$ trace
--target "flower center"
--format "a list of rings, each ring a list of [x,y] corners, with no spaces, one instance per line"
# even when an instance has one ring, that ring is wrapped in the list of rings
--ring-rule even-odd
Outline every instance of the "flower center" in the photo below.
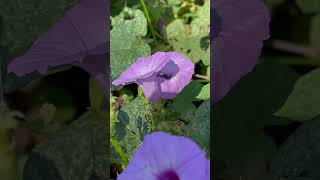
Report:
[[[162,80],[169,80],[176,75],[179,71],[179,67],[171,60],[169,60],[165,66],[159,71],[157,72],[156,76]]]
[[[157,180],[180,180],[180,179],[176,172],[172,170],[168,170],[163,172],[157,177]]]
[[[168,80],[172,77],[172,74],[170,73],[163,73],[161,72],[157,74],[157,77],[160,77],[165,79]]]

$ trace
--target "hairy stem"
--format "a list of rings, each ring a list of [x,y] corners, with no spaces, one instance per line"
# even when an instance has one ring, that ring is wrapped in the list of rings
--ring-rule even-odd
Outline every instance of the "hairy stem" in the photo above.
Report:
[[[154,39],[156,37],[156,33],[152,25],[151,19],[147,8],[145,4],[144,0],[140,0],[140,3],[142,7],[147,20],[150,27],[151,33]]]
[[[194,74],[194,78],[195,77],[206,80],[210,80],[209,77],[202,75],[198,74]]]

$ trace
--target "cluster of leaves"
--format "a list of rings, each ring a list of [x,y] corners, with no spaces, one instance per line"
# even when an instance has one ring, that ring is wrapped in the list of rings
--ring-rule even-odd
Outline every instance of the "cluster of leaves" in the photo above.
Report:
[[[120,165],[124,168],[135,151],[143,141],[143,137],[147,134],[154,131],[163,131],[178,135],[183,135],[191,138],[200,145],[209,157],[210,107],[210,76],[208,72],[210,67],[210,44],[209,40],[210,28],[210,1],[173,0],[165,1],[166,0],[136,1],[131,1],[111,1],[111,22],[112,29],[110,33],[110,50],[111,82],[115,79],[131,64],[139,57],[150,55],[154,52],[159,51],[177,51],[183,54],[191,60],[196,66],[196,72],[202,79],[194,77],[192,81],[184,89],[177,97],[172,100],[164,100],[152,105],[146,100],[140,88],[132,85],[119,88],[111,87],[112,91],[110,103],[112,117],[110,117],[111,131],[111,163]]]
[[[288,1],[284,0],[265,0],[272,16],[271,27],[271,38],[266,44],[261,63],[256,66],[254,70],[241,79],[221,101],[214,105],[212,116],[213,121],[212,134],[214,147],[213,151],[215,170],[213,175],[218,179],[264,179],[268,180],[285,179],[319,179],[320,175],[318,170],[319,164],[319,134],[320,96],[319,92],[320,76],[319,60],[320,54],[319,48],[320,36],[318,17],[320,13],[320,6],[319,1],[305,0]],[[279,39],[286,42],[278,46]]]

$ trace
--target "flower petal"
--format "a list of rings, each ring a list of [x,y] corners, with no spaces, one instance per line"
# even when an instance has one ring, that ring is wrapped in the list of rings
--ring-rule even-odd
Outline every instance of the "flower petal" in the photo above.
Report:
[[[114,80],[112,84],[116,85],[114,86],[124,85],[135,82],[139,79],[143,79],[148,77],[152,75],[153,73],[157,72],[163,68],[166,64],[167,62],[165,58],[165,53],[163,52],[158,52],[150,56],[139,58],[137,60],[134,64],[132,64],[115,80]]]
[[[91,76],[95,78],[104,89],[108,89],[109,84],[107,83],[108,73],[107,61],[109,57],[110,56],[106,53],[107,54],[97,55],[90,55],[85,58],[82,62],[77,62],[73,63],[73,64],[82,68],[88,72]]]
[[[171,99],[173,98],[182,91],[185,86],[190,82],[194,73],[194,65],[189,59],[177,52],[170,52],[166,53],[166,59],[172,60],[177,66],[179,70],[178,71],[170,80],[164,81],[160,84],[161,90],[161,98],[166,99]]]
[[[198,156],[189,163],[187,163],[181,168],[177,170],[179,175],[180,179],[187,180],[196,180],[194,179],[209,180],[210,178],[210,161],[201,156]],[[197,170],[197,171],[195,170],[196,168]]]
[[[155,76],[151,76],[142,80],[138,80],[137,83],[142,89],[145,96],[148,100],[150,103],[154,103],[159,99],[160,99],[161,92],[160,91],[159,84],[156,80],[156,78]]]
[[[117,86],[120,85],[125,85],[131,83],[137,83],[143,90],[145,95],[152,104],[161,98],[166,99],[170,99],[174,98],[177,94],[181,92],[186,85],[190,82],[194,73],[194,65],[189,59],[177,52],[157,52],[151,56],[140,58],[133,64],[128,67],[128,69],[123,72],[119,77],[111,83]],[[163,77],[162,75],[167,75]]]
[[[49,67],[63,65],[81,61],[89,54],[105,54],[107,51],[107,34],[104,27],[106,27],[107,21],[107,16],[101,16],[101,12],[97,12],[96,6],[101,6],[106,7],[106,0],[94,0],[92,5],[88,5],[87,0],[82,0],[81,2],[70,10],[47,32],[41,35],[33,44],[26,54],[13,60],[14,61],[8,65],[8,72],[13,72],[20,76],[37,70],[41,73],[45,73]],[[98,10],[102,10],[102,8],[98,8]],[[104,8],[103,12],[105,12]]]
[[[216,102],[222,99],[236,82],[245,74],[253,69],[258,60],[264,40],[269,37],[269,23],[270,19],[268,15],[268,11],[261,0],[214,0],[211,9],[214,15],[213,20],[213,41],[212,50],[214,53],[214,62],[213,69],[214,73],[213,78],[214,85],[213,92],[214,96],[213,100]]]
[[[156,132],[146,135],[142,144],[133,156],[128,165],[126,169],[119,175],[118,179],[121,180],[128,180],[126,179],[136,180],[137,174],[141,175],[140,178],[144,180],[144,175],[148,176],[150,180],[157,178],[151,176],[153,175],[156,176],[162,172],[171,169],[176,171],[181,179],[191,180],[191,178],[186,177],[189,175],[193,177],[192,180],[197,179],[201,179],[206,176],[208,161],[198,145],[189,139],[182,136],[175,136],[162,132]],[[190,170],[191,166],[194,169]],[[185,172],[188,170],[189,172]]]

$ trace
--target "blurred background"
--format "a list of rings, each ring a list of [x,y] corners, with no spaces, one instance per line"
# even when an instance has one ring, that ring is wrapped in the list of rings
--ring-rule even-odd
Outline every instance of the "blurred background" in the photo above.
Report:
[[[320,1],[314,0],[264,0],[269,10],[271,18],[270,31],[271,29],[271,36],[264,47],[262,57],[264,58],[275,59],[280,62],[289,65],[294,68],[300,73],[305,73],[320,66],[320,61],[319,55],[320,49]]]

